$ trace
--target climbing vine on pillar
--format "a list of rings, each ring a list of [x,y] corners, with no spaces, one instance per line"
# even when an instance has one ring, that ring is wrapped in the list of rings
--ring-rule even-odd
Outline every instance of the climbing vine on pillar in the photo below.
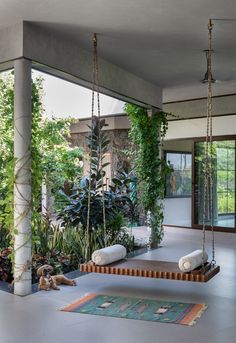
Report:
[[[161,153],[161,149],[162,141],[165,136],[168,126],[167,113],[163,112],[153,112],[150,114],[148,110],[132,104],[125,104],[125,110],[130,120],[131,124],[130,136],[136,147],[135,162],[135,167],[139,183],[139,189],[141,196],[141,202],[147,217],[147,223],[151,228],[150,246],[156,246],[163,239],[163,230],[162,225],[164,217],[163,210],[163,202],[166,176],[170,171],[168,166]]]
[[[43,79],[39,77],[32,82],[32,145],[31,149],[32,161],[32,203],[30,206],[32,211],[33,243],[37,244],[38,239],[37,232],[40,231],[41,207],[41,197],[42,183],[46,183],[55,200],[54,205],[54,210],[60,209],[61,204],[58,190],[63,189],[65,180],[71,183],[82,175],[82,168],[78,162],[86,155],[81,147],[71,147],[69,141],[71,119],[66,119],[46,118],[42,102],[43,98]],[[13,217],[13,199],[14,177],[14,167],[15,163],[13,151],[14,141],[14,82],[13,73],[10,72],[0,78],[0,231],[3,232],[6,242],[2,242],[0,249],[5,246],[13,245],[14,228]]]

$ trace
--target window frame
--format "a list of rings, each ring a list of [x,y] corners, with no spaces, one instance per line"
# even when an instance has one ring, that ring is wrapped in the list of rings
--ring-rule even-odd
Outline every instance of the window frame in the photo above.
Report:
[[[202,230],[202,224],[196,224],[195,221],[195,210],[196,212],[194,201],[195,201],[194,194],[196,177],[195,162],[196,153],[195,152],[195,143],[200,142],[205,142],[206,138],[206,137],[202,136],[204,137],[197,137],[193,138],[193,142],[192,169],[192,221],[192,228]],[[221,232],[236,233],[236,200],[235,202],[235,226],[234,228],[230,228],[222,226],[214,226],[213,228],[216,233],[217,231]],[[236,152],[236,135],[222,135],[220,136],[212,136],[212,141],[216,141],[231,140],[235,141],[235,154]],[[207,225],[206,225],[205,229],[210,231],[211,227]],[[236,186],[236,173],[235,175],[235,188]],[[235,159],[235,171],[236,169],[236,157]],[[235,189],[235,198],[236,196],[236,187]]]
[[[191,157],[191,165],[190,169],[191,175],[191,189],[189,195],[167,195],[166,191],[167,189],[166,187],[167,183],[165,179],[165,189],[164,198],[166,199],[183,198],[191,198],[192,196],[192,192],[193,174],[192,175],[193,167],[193,155],[192,151],[188,151],[170,150],[168,149],[163,151],[164,153],[164,158],[166,162],[167,163],[168,163],[167,159],[167,155],[168,153],[175,154],[181,154],[190,155]]]

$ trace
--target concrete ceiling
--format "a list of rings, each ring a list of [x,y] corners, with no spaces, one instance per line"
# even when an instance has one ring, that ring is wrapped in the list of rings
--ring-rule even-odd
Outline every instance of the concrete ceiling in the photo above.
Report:
[[[0,0],[0,29],[7,27],[25,20],[34,22],[76,42],[87,50],[91,50],[91,34],[95,32],[99,33],[99,54],[106,59],[132,72],[148,81],[164,88],[164,101],[172,101],[205,96],[206,88],[200,82],[206,70],[206,62],[203,50],[208,48],[207,35],[207,23],[209,18],[236,18],[236,0],[111,0],[20,0]],[[236,46],[235,42],[236,22],[214,21],[213,46],[215,51],[213,61],[214,77],[222,81],[215,85],[215,95],[236,93]]]

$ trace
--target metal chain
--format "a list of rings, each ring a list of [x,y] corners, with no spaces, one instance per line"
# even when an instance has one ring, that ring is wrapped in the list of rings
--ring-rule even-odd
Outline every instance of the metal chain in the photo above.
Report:
[[[211,63],[212,51],[212,32],[213,24],[211,18],[209,21],[208,28],[209,48],[207,52],[207,60],[208,82],[207,105],[207,125],[205,145],[205,156],[204,185],[203,210],[203,224],[202,247],[202,264],[204,268],[205,241],[206,243],[206,223],[207,201],[208,198],[207,193],[209,187],[210,213],[210,224],[212,235],[212,259],[211,264],[215,265],[215,250],[214,227],[213,204],[213,157],[212,124],[212,67]]]
[[[100,118],[101,114],[100,105],[100,99],[99,78],[98,58],[97,47],[97,36],[98,35],[94,34],[94,48],[95,68],[95,81],[97,96],[97,101],[98,121],[98,129],[99,155],[99,165],[102,170],[103,159],[102,150],[101,133]],[[103,218],[103,222],[104,236],[105,246],[107,246],[107,237],[106,222],[105,203],[104,182],[102,178],[102,200]]]
[[[93,62],[92,83],[92,98],[91,119],[91,131],[90,150],[90,154],[89,175],[89,182],[88,203],[87,219],[86,234],[86,242],[85,257],[86,263],[90,258],[89,254],[90,240],[90,224],[91,204],[91,187],[92,181],[91,177],[92,171],[92,165],[91,161],[92,157],[92,151],[93,147],[92,144],[94,133],[93,127],[94,121],[94,114],[95,84],[96,80],[95,73],[95,67],[96,63],[95,56],[95,48],[96,40],[94,36],[93,39],[93,43],[94,49],[93,58]]]
[[[215,247],[214,226],[214,218],[213,197],[213,177],[214,173],[213,158],[213,133],[212,112],[212,50],[212,34],[213,24],[211,19],[210,18],[208,26],[209,34],[209,61],[208,66],[209,64],[208,81],[208,100],[210,127],[209,126],[210,134],[209,142],[210,144],[210,169],[209,167],[210,173],[209,177],[210,181],[210,192],[209,190],[210,198],[210,217],[211,219],[210,224],[212,236],[212,257],[211,264],[214,265],[216,264],[215,257]]]
[[[91,134],[90,155],[89,183],[88,206],[87,216],[86,239],[86,254],[85,258],[87,262],[90,257],[89,255],[90,237],[90,227],[91,205],[91,190],[92,178],[91,180],[92,168],[91,162],[92,156],[92,150],[93,148],[92,143],[94,135],[93,127],[94,123],[95,93],[96,91],[97,97],[97,101],[98,123],[98,130],[99,134],[98,139],[99,145],[98,150],[99,148],[99,159],[98,163],[101,168],[102,166],[102,162],[103,158],[102,153],[101,136],[100,115],[101,117],[100,102],[99,77],[98,70],[98,65],[97,42],[97,36],[95,33],[93,36],[93,75],[92,79],[93,83],[92,88],[92,101],[91,122],[92,122],[91,126],[92,130]],[[106,220],[105,207],[104,184],[102,180],[102,197],[103,219],[104,233],[105,247],[107,244]]]

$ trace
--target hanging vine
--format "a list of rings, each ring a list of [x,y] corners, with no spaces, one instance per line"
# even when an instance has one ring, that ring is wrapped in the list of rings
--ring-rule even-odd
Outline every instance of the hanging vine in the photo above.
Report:
[[[147,217],[147,223],[151,228],[150,246],[156,246],[162,239],[164,234],[162,226],[164,217],[163,210],[163,202],[166,176],[170,171],[170,170],[166,162],[162,157],[161,150],[162,141],[165,136],[168,126],[167,113],[163,112],[156,112],[149,115],[148,110],[132,104],[125,104],[125,110],[128,115],[131,122],[131,127],[130,136],[136,147],[135,167],[139,182],[139,190],[141,194],[141,202]]]

